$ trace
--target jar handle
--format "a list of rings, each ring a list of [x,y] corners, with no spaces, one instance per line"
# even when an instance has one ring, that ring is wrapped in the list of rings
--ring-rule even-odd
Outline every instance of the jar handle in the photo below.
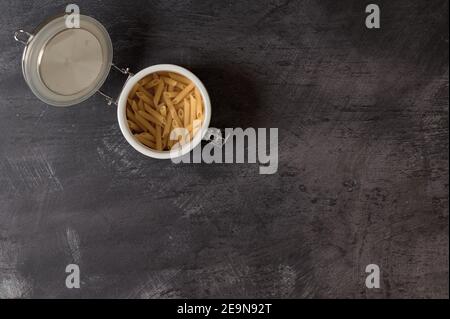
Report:
[[[125,85],[128,81],[134,74],[129,71],[129,68],[120,68],[114,64],[111,64],[111,68],[125,75],[128,75],[128,77],[124,84]],[[106,99],[108,105],[113,105],[111,104],[117,105],[118,99],[118,98],[115,99],[101,90],[96,91]]]
[[[15,41],[22,43],[24,45],[28,45],[28,44],[31,40],[33,38],[33,34],[30,33],[21,29],[19,30],[18,30],[14,33],[14,37]],[[26,40],[24,40],[20,38],[24,35],[28,36]]]

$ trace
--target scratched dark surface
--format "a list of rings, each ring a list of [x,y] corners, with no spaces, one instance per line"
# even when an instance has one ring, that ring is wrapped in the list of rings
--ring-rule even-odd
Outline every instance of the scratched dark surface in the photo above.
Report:
[[[212,97],[213,127],[279,127],[279,169],[275,175],[258,175],[258,164],[179,165],[146,158],[132,150],[120,133],[114,107],[108,107],[98,94],[79,106],[63,109],[46,106],[34,97],[23,80],[20,63],[23,47],[11,38],[15,29],[33,30],[45,17],[64,12],[65,1],[0,1],[0,42],[0,298],[190,298],[215,297],[334,298],[448,298],[448,83],[448,1],[372,1],[381,7],[381,30],[369,30],[364,27],[366,1],[76,1],[82,12],[101,21],[110,33],[114,45],[115,63],[137,71],[152,64],[171,63],[188,67],[202,79]],[[373,262],[381,267],[381,289],[365,288],[365,267]],[[81,266],[81,289],[67,289],[65,268],[71,262]],[[123,78],[112,75],[105,90],[117,95]]]

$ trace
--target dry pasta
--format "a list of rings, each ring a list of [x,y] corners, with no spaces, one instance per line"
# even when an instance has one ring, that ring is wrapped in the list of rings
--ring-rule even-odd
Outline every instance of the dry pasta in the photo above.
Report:
[[[159,81],[157,88],[155,92],[154,99],[154,105],[158,105],[163,91],[165,86],[164,82],[160,80]]]
[[[163,150],[162,145],[162,137],[161,126],[157,126],[156,129],[156,137],[155,135],[156,143],[156,148],[157,150],[162,151]]]
[[[127,100],[126,112],[128,127],[138,142],[145,146],[158,151],[168,151],[174,146],[177,140],[170,140],[170,132],[175,128],[186,128],[190,134],[187,138],[192,139],[201,127],[204,116],[204,106],[202,97],[200,92],[193,82],[184,76],[176,73],[168,72],[158,72],[149,75],[140,80],[131,90]]]
[[[191,113],[190,115],[190,104],[188,100],[189,99],[184,99],[184,123],[183,123],[185,128],[186,127],[189,125]]]
[[[181,91],[173,100],[174,104],[177,104],[181,102],[190,92],[195,87],[193,83],[191,83]]]
[[[167,94],[164,94],[164,99],[167,105],[172,116],[172,122],[175,128],[176,127],[182,127],[181,122],[179,118],[176,110],[171,99],[169,98]]]
[[[193,123],[195,121],[196,117],[196,101],[195,99],[191,94],[190,99],[190,123]]]
[[[183,83],[188,85],[189,83],[190,85],[191,81],[185,77],[181,75],[174,73],[169,73],[169,77],[175,80],[175,81]]]
[[[161,124],[162,126],[165,122],[165,119],[160,113],[149,106],[150,105],[144,104],[145,110],[147,113],[151,115],[158,120]]]

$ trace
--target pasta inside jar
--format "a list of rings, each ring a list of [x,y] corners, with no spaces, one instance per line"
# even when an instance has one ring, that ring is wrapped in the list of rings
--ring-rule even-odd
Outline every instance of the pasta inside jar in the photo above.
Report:
[[[132,89],[127,99],[126,114],[128,126],[134,137],[138,142],[152,149],[160,151],[170,151],[180,142],[185,143],[190,142],[198,132],[202,126],[204,119],[204,102],[199,90],[191,80],[180,74],[172,72],[156,72],[146,76],[137,82]],[[183,134],[179,134],[180,130],[174,129],[182,129]]]

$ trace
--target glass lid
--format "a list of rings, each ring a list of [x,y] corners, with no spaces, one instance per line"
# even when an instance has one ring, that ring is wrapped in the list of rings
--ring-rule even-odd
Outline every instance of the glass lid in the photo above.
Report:
[[[102,86],[108,75],[112,62],[113,54],[111,40],[105,28],[96,20],[88,16],[80,15],[80,28],[67,28],[64,16],[56,18],[41,27],[31,38],[24,52],[22,64],[24,76],[33,93],[45,103],[56,106],[68,106],[80,103],[90,97]]]

